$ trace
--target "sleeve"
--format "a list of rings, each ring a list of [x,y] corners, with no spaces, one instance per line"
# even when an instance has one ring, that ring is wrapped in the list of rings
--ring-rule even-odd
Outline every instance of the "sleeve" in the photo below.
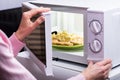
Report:
[[[85,80],[85,79],[84,75],[80,74],[77,75],[66,80]]]
[[[36,78],[23,66],[16,60],[13,54],[13,52],[11,48],[11,45],[9,39],[4,35],[6,34],[2,34],[4,33],[0,31],[0,80],[36,80]]]
[[[18,40],[14,32],[13,34],[9,39],[11,43],[14,55],[14,56],[18,56],[17,55],[21,49],[25,46],[25,43],[22,42]]]

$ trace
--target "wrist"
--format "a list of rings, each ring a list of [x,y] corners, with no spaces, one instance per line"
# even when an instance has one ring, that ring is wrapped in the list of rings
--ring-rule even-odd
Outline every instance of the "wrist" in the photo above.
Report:
[[[92,78],[89,73],[88,75],[87,73],[83,71],[81,74],[84,75],[85,79],[86,80],[95,80],[93,79]]]
[[[19,32],[18,30],[16,33],[15,31],[15,36],[16,36],[18,40],[23,42],[24,40],[24,39]]]

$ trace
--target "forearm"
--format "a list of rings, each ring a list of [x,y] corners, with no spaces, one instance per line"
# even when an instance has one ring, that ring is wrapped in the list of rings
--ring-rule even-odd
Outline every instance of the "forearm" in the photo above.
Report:
[[[5,34],[0,30],[0,80],[36,80],[36,78],[23,66],[15,59],[12,49],[11,43]],[[22,47],[20,46],[19,46],[20,49]],[[15,49],[18,48],[18,47],[15,48],[14,46]],[[13,38],[12,40],[14,41]]]

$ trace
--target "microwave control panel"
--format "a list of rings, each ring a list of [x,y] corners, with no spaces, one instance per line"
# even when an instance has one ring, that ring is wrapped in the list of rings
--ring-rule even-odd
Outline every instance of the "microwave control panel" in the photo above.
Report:
[[[97,12],[88,12],[87,17],[87,24],[88,38],[88,42],[87,40],[88,44],[87,42],[88,48],[88,54],[89,52],[88,57],[89,60],[93,60],[98,61],[103,59],[104,58],[103,49],[103,43],[104,45],[103,40],[104,29],[103,26],[103,19],[102,21],[103,14],[101,13],[97,13],[99,12],[95,13]]]

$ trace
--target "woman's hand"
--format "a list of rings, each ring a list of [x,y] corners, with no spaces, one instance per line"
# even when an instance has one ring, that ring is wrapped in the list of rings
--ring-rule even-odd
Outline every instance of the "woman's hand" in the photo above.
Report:
[[[36,27],[44,21],[44,16],[41,16],[37,18],[34,22],[32,21],[31,20],[32,17],[38,14],[42,14],[41,13],[50,11],[50,8],[45,8],[41,7],[41,8],[32,9],[29,11],[23,13],[21,22],[18,29],[15,34],[16,34],[16,37],[21,41],[23,41],[25,38],[26,37],[30,34],[31,34],[34,29],[36,29]]]
[[[104,79],[108,78],[109,72],[111,69],[112,65],[112,61],[110,59],[106,59],[106,60],[101,61],[94,64],[92,63],[94,62],[90,61],[88,67],[81,73],[85,76],[86,80],[106,80]]]

